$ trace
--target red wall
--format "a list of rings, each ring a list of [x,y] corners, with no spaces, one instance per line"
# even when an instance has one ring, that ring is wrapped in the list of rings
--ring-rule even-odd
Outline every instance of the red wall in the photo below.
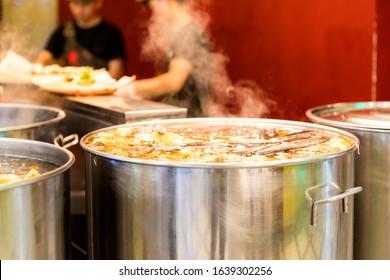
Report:
[[[377,59],[377,69],[376,100],[381,101],[386,101],[390,100],[390,38],[390,1],[386,0],[377,0],[377,32],[378,36]]]
[[[371,99],[372,53],[372,35],[375,16],[375,0],[241,0],[226,0],[220,1],[210,0],[209,12],[211,19],[210,29],[213,41],[219,50],[231,59],[227,66],[228,73],[233,82],[244,79],[254,81],[276,101],[280,110],[274,111],[271,117],[301,120],[306,120],[304,113],[308,108],[337,102],[356,101],[367,101]],[[115,0],[115,6],[112,1],[105,0],[103,15],[122,29],[126,41],[128,58],[127,75],[135,74],[139,77],[146,77],[154,74],[153,64],[139,59],[141,32],[145,30],[145,25],[149,10],[143,5],[130,0]],[[63,21],[70,18],[65,1],[60,1],[60,20]]]

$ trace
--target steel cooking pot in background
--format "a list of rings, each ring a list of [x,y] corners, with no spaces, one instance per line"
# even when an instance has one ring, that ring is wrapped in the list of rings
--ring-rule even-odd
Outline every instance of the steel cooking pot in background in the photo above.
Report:
[[[27,139],[53,143],[54,138],[61,133],[61,123],[66,115],[63,110],[46,106],[38,105],[5,103],[0,103],[0,137],[13,138]]]
[[[358,102],[354,103],[338,103],[312,108],[305,113],[312,122],[342,129],[356,135],[360,141],[359,156],[356,157],[355,172],[355,183],[364,187],[364,192],[360,195],[356,197],[354,241],[354,259],[390,259],[390,102]]]
[[[346,259],[352,259],[353,196],[362,190],[354,185],[354,155],[358,145],[358,138],[346,132],[313,124],[274,120],[250,119],[213,119],[203,118],[153,121],[106,128],[85,135],[80,142],[86,153],[86,182],[89,258],[96,259]],[[334,132],[351,140],[351,146],[345,150],[311,158],[258,163],[217,163],[171,162],[120,157],[97,151],[86,144],[88,138],[102,132],[110,133],[111,129],[125,129],[137,126],[141,128],[156,125],[186,125],[191,129],[200,125],[217,128],[222,125],[226,127],[252,126],[258,128],[287,127],[307,130],[316,129]]]
[[[26,173],[31,166],[39,172],[38,176],[0,184],[0,259],[70,259],[70,234],[69,230],[70,200],[69,169],[74,161],[74,155],[66,149],[47,143],[29,140],[20,139],[0,138],[0,174],[7,174]]]

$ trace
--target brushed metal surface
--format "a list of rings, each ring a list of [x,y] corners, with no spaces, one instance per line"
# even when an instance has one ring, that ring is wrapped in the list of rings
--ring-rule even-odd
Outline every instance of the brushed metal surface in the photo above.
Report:
[[[63,110],[47,106],[26,104],[8,103],[0,103],[0,137],[27,139],[42,141],[50,143],[53,143],[54,138],[61,133],[61,125],[66,116],[65,112]]]
[[[342,129],[357,136],[360,142],[359,151],[359,155],[355,159],[355,184],[364,187],[362,194],[356,196],[355,205],[355,217],[354,221],[355,225],[354,236],[354,259],[373,260],[381,259],[386,260],[390,260],[390,150],[390,135],[389,124],[384,121],[382,116],[382,122],[372,123],[352,123],[346,120],[341,122],[326,118],[325,116],[331,114],[342,114],[368,108],[379,110],[390,108],[390,102],[360,102],[358,103],[344,103],[327,105],[311,109],[306,112],[307,116],[314,122]]]
[[[311,224],[312,214],[311,203],[335,197],[354,187],[354,156],[357,145],[345,152],[313,160],[303,160],[289,164],[274,164],[230,165],[174,164],[127,160],[95,153],[89,149],[86,152],[86,184],[88,235],[88,256],[92,259],[212,259],[218,260],[239,259],[351,259],[353,251],[353,196],[346,195],[346,199],[320,205],[316,211],[316,225]],[[234,120],[226,119],[230,124],[234,124]],[[306,194],[310,189],[310,200]],[[85,148],[82,138],[81,145]],[[205,119],[196,121],[209,121]]]
[[[69,230],[70,198],[69,169],[75,160],[73,154],[60,147],[37,141],[0,138],[0,155],[37,159],[58,165],[54,170],[46,172],[37,177],[16,182],[0,185],[0,259],[70,259],[70,234]]]

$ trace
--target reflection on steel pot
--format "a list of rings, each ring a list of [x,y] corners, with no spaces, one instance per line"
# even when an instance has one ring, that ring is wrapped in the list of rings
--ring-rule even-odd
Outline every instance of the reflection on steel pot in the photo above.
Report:
[[[53,143],[53,139],[60,133],[60,124],[66,115],[64,111],[59,109],[40,105],[22,104],[0,103],[0,137],[25,139],[36,140],[51,143]]]
[[[1,180],[0,189],[0,259],[70,259],[69,217],[70,213],[69,196],[69,169],[74,161],[74,155],[65,149],[51,144],[36,141],[20,139],[0,138],[0,176]]]
[[[81,140],[81,145],[86,151],[87,185],[88,252],[91,259],[352,259],[353,196],[363,189],[354,186],[354,155],[358,145],[357,137],[343,131],[313,124],[275,120],[255,119],[200,118],[192,119],[163,120],[130,124],[107,128],[85,135]],[[317,150],[325,143],[333,142],[336,138],[345,140],[347,144],[344,148],[331,152],[324,146],[324,151]],[[111,133],[118,133],[116,139],[110,138]],[[137,152],[139,157],[127,157]],[[157,158],[152,157],[157,149]],[[106,147],[108,152],[102,151],[102,147]],[[307,142],[314,142],[311,147]]]
[[[357,103],[342,103],[334,104],[313,108],[307,111],[307,115],[313,122],[339,128],[354,134],[358,137],[360,141],[359,156],[356,157],[355,177],[355,183],[364,187],[364,193],[356,198],[355,228],[354,235],[354,259],[390,259],[390,152],[389,148],[390,138],[390,102],[359,102]]]

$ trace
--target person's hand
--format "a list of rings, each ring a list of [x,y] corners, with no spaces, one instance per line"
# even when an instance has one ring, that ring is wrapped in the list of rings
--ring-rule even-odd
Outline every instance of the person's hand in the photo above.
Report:
[[[136,94],[135,89],[135,82],[131,82],[127,84],[120,87],[116,90],[114,94],[117,96],[126,97],[131,99],[140,100],[143,98]]]
[[[43,72],[43,70],[44,66],[42,64],[38,63],[34,63],[32,66],[32,74],[42,74]]]

